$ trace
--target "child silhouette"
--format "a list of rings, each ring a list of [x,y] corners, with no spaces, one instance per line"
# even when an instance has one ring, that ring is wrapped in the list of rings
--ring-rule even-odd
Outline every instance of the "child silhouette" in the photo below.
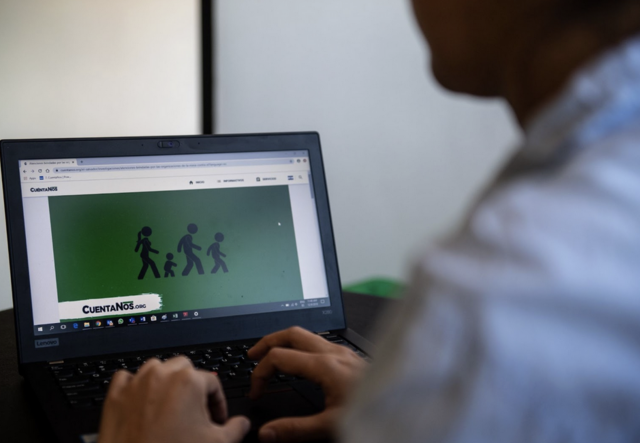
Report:
[[[224,239],[224,235],[221,233],[216,233],[215,238],[216,242],[209,247],[207,251],[207,256],[211,256],[215,261],[215,265],[211,272],[211,273],[215,273],[222,267],[223,272],[227,274],[228,270],[225,262],[223,261],[221,257],[226,257],[226,255],[220,251],[220,244]]]
[[[172,268],[177,266],[177,264],[172,261],[173,257],[173,253],[167,253],[166,255],[167,261],[165,262],[164,269],[165,272],[164,277],[166,278],[170,276],[174,278],[175,274]]]

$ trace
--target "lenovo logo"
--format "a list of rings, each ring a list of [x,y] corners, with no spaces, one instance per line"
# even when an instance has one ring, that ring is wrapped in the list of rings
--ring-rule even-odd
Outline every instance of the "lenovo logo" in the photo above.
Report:
[[[35,340],[35,347],[37,348],[41,348],[59,346],[59,339],[57,338],[49,338],[47,339]]]

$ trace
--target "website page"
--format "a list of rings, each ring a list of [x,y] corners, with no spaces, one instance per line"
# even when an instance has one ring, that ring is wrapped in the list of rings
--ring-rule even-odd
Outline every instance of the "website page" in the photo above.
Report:
[[[225,316],[329,306],[329,298],[307,151],[284,152],[47,160],[25,160],[20,163],[35,334],[45,334],[178,321],[190,321]]]

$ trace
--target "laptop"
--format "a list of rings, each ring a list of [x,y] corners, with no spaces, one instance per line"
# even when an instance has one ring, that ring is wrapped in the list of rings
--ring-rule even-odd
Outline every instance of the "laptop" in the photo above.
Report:
[[[112,374],[121,368],[135,372],[150,356],[165,359],[184,354],[198,367],[218,374],[225,389],[231,414],[244,414],[252,418],[253,428],[246,441],[256,440],[258,426],[276,417],[313,414],[323,408],[322,390],[309,382],[279,373],[271,382],[268,395],[255,402],[246,397],[255,362],[248,359],[245,351],[264,335],[296,324],[321,335],[326,339],[349,347],[367,359],[372,345],[346,326],[319,136],[316,132],[275,134],[30,140],[2,140],[0,147],[20,372],[31,388],[59,442],[96,442],[101,408]]]

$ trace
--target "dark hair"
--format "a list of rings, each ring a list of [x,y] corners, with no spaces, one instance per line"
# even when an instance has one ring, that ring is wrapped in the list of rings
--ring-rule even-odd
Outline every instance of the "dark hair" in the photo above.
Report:
[[[574,22],[583,22],[589,25],[602,36],[600,37],[611,43],[617,42],[640,32],[640,1],[636,0],[565,0],[562,9],[565,15],[564,19],[568,19]]]

